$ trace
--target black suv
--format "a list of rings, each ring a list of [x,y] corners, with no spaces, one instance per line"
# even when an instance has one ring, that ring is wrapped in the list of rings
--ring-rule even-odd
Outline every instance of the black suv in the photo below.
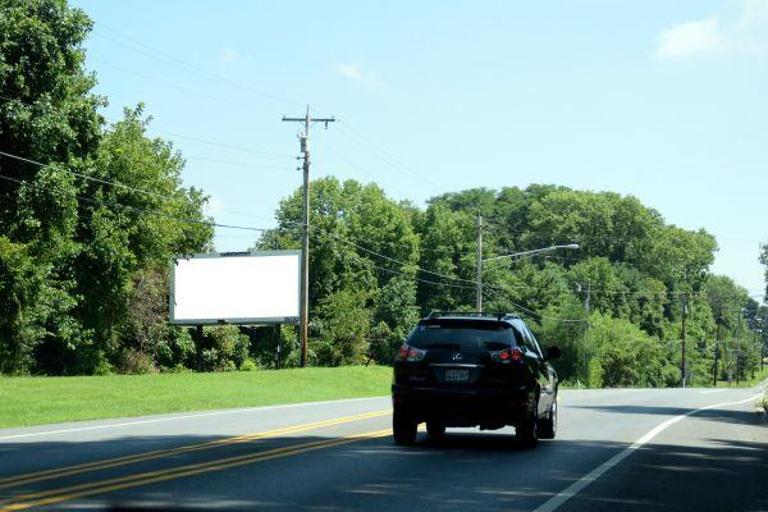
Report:
[[[397,444],[406,445],[415,443],[418,423],[426,422],[428,435],[434,439],[443,438],[446,427],[479,427],[483,429],[498,429],[508,425],[515,427],[517,436],[523,443],[533,445],[540,438],[555,438],[557,423],[557,400],[558,382],[556,373],[549,361],[560,357],[560,348],[550,347],[543,353],[533,334],[518,316],[509,314],[490,315],[479,313],[433,313],[420,321],[400,348],[394,362],[394,377],[392,386],[394,439]]]

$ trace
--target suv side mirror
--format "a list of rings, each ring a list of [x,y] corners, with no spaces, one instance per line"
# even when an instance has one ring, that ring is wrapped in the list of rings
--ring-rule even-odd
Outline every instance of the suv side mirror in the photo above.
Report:
[[[555,346],[551,346],[546,348],[546,359],[549,360],[554,360],[559,358],[562,354],[561,350],[559,347]]]

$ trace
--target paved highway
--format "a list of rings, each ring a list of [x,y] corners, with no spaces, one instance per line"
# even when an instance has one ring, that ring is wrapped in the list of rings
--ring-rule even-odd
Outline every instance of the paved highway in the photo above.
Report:
[[[756,389],[694,389],[644,390],[561,390],[559,435],[555,441],[542,441],[536,449],[524,449],[513,442],[513,429],[491,432],[455,430],[440,444],[430,443],[423,432],[415,448],[394,447],[390,435],[390,406],[388,398],[382,398],[110,420],[0,431],[0,510],[25,510],[33,508],[90,509],[151,509],[378,510],[479,510],[574,511],[643,510],[745,511],[768,510],[768,421],[755,411]]]

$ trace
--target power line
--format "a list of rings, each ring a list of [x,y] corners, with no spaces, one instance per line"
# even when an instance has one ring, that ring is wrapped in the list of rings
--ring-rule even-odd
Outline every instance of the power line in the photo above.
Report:
[[[403,166],[380,150],[371,142],[362,136],[352,131],[348,122],[340,122],[340,128],[359,145],[365,147],[376,156],[392,168],[405,175],[416,178],[424,184],[432,186],[437,186],[437,184],[427,179]]]
[[[146,131],[154,132],[192,141],[198,143],[231,151],[250,153],[262,156],[294,159],[293,155],[262,150],[209,140],[198,136],[169,131],[149,126],[145,126]],[[32,108],[38,107],[39,105],[17,98],[7,96],[0,94],[0,97],[8,102],[15,101]],[[121,123],[125,119],[116,119],[105,115],[101,115],[105,120],[113,124]]]
[[[403,266],[413,266],[416,271],[435,276],[443,279],[458,282],[474,284],[474,281],[451,276],[423,268],[397,259],[380,253],[346,239],[335,233],[312,226],[312,229],[318,229],[326,234],[358,249],[366,253]]]
[[[226,229],[242,230],[263,233],[271,230],[268,228],[263,228],[248,226],[218,223],[210,221],[174,216],[160,211],[136,207],[120,203],[116,201],[112,205],[108,205],[101,201],[75,194],[73,197],[86,203],[98,206],[114,206],[142,213],[158,216],[185,223],[210,226]],[[0,174],[1,179],[23,185],[28,185],[34,188],[50,186],[51,185],[40,183],[35,183]]]
[[[461,289],[475,289],[472,287],[458,284],[439,282],[417,277],[414,275],[419,269],[413,265],[406,265],[413,268],[414,272],[410,272],[400,269],[393,269],[376,264],[369,259],[365,259],[366,263],[372,267],[392,274],[401,275],[422,283],[428,284],[441,287],[445,287]],[[338,237],[334,237],[337,242],[347,243],[351,243],[351,241]],[[327,239],[316,238],[317,241],[326,241]],[[352,253],[356,258],[361,259],[359,255]],[[315,232],[312,234],[317,237],[319,233]]]
[[[183,159],[190,161],[197,161],[215,163],[227,166],[240,167],[250,169],[264,169],[288,171],[293,171],[295,168],[288,166],[282,166],[259,162],[249,162],[237,161],[213,158],[205,156],[189,155],[183,155]]]
[[[45,167],[49,165],[61,165],[60,169],[68,173],[82,178],[86,180],[119,188],[153,197],[169,200],[178,200],[173,197],[147,190],[134,187],[117,182],[94,177],[77,171],[74,171],[64,164],[53,163],[47,164],[31,159],[13,154],[0,150],[0,156],[2,156],[27,163],[40,167]]]
[[[156,132],[174,137],[185,139],[202,144],[229,150],[250,153],[258,155],[269,156],[280,158],[287,158],[294,159],[293,155],[282,153],[278,153],[250,148],[224,143],[204,139],[196,136],[188,135],[148,126],[146,130]]]
[[[100,23],[94,32],[97,36],[125,47],[136,53],[144,55],[164,63],[174,64],[190,73],[199,75],[220,84],[224,84],[276,102],[297,106],[303,103],[279,96],[233,81],[223,76],[181,59],[129,35]],[[118,37],[113,37],[105,34],[104,29]]]
[[[240,102],[217,96],[162,79],[126,68],[96,57],[92,56],[90,57],[100,63],[123,73],[173,89],[188,92],[196,95],[200,97],[237,107],[241,110],[244,105]],[[260,111],[273,113],[277,110],[250,105],[247,106],[250,108]]]
[[[506,301],[529,317],[539,320],[546,320],[564,323],[583,323],[586,321],[582,319],[567,319],[542,315],[526,307],[511,300],[505,291],[500,291],[496,289],[489,288],[497,300],[501,299]]]
[[[82,178],[86,180],[130,191],[136,193],[168,201],[178,201],[179,198],[163,194],[140,188],[134,187],[118,182],[95,177],[73,170],[64,164],[56,164],[60,170]],[[45,164],[39,161],[19,156],[0,150],[0,155],[40,167],[45,167],[52,164]],[[251,214],[234,210],[219,208],[222,212],[254,218],[259,218]]]

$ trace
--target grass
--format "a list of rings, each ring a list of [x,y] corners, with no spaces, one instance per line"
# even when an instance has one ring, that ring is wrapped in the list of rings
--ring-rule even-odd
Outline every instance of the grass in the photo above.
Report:
[[[374,366],[360,367],[290,369],[271,371],[212,373],[190,373],[77,377],[0,377],[0,428],[27,426],[63,422],[177,412],[257,406],[388,395],[392,368]]]
[[[717,383],[717,387],[734,387],[743,388],[755,386],[768,378],[768,365],[763,370],[759,370],[755,372],[755,377],[745,380],[741,380],[737,386],[735,378],[729,386],[728,381],[719,380]]]

